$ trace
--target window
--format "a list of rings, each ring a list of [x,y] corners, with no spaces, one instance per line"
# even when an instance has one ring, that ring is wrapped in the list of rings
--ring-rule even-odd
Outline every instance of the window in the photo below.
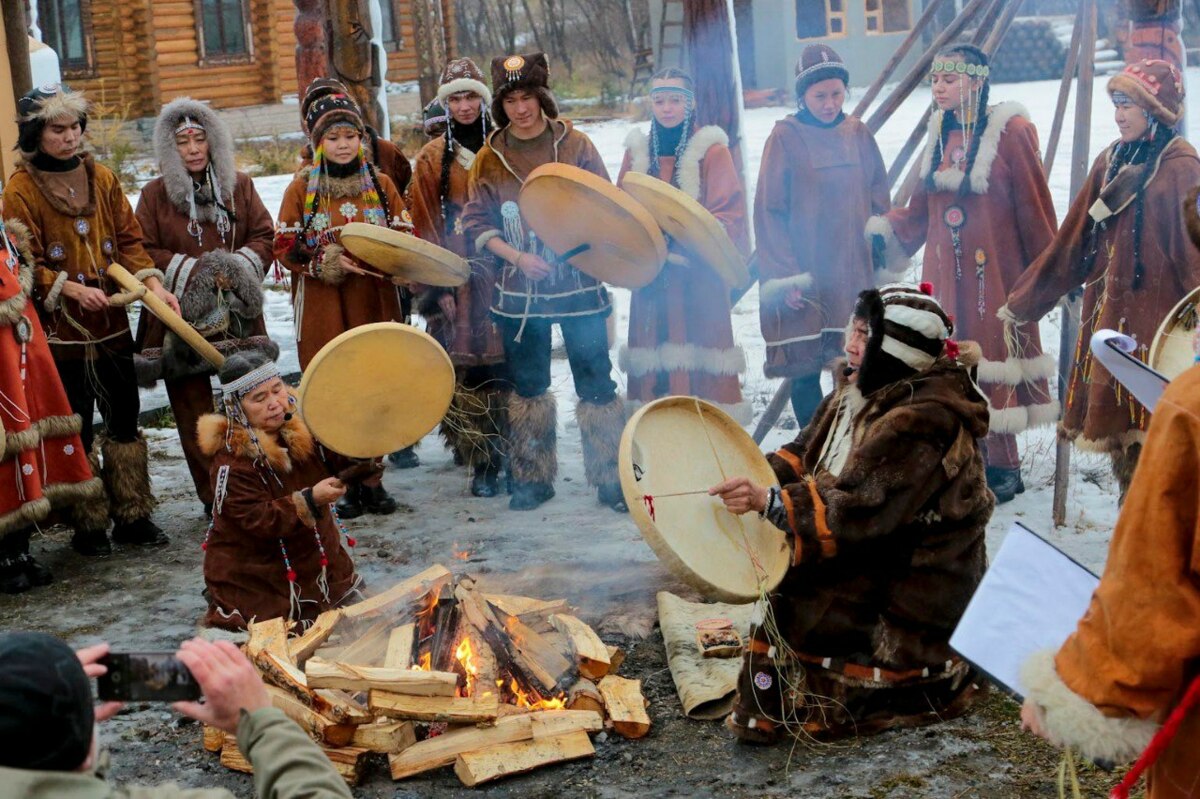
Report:
[[[400,21],[401,15],[397,8],[398,0],[380,0],[380,7],[382,14],[382,36],[384,48],[389,52],[400,51],[403,47],[403,39]]]
[[[866,24],[866,33],[871,34],[905,32],[911,29],[908,0],[865,0]]]
[[[796,0],[796,18],[797,38],[802,39],[831,37],[836,38],[845,36],[847,32],[846,21],[846,4],[849,0]]]
[[[246,0],[194,0],[201,63],[223,63],[248,60],[251,55],[251,43],[249,29],[249,18]]]
[[[58,54],[63,76],[69,78],[90,76],[94,70],[94,62],[91,23],[91,0],[38,0],[38,22],[41,29],[44,42]]]

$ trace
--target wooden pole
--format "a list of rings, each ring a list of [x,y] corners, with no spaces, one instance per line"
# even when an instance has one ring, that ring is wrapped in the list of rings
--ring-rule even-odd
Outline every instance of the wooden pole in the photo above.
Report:
[[[1086,3],[1080,3],[1077,13],[1075,23],[1061,80],[1054,118],[1044,157],[1043,166],[1047,179],[1051,173],[1059,143],[1072,81],[1074,79],[1081,47],[1082,35],[1085,19]]]
[[[15,96],[21,97],[32,89],[32,80],[29,49],[29,38],[26,32],[28,26],[23,2],[4,2],[3,7],[3,20],[4,28],[7,33],[6,46],[8,64],[11,71],[12,88]]]
[[[1083,0],[1086,10],[1080,51],[1071,164],[1070,192],[1073,197],[1078,196],[1087,178],[1090,152],[1090,130],[1094,76],[1094,65],[1098,10],[1096,0]],[[1065,408],[1067,391],[1080,324],[1080,298],[1069,296],[1063,304],[1058,375],[1060,404]],[[1056,527],[1065,524],[1067,492],[1069,488],[1071,443],[1060,438],[1057,442],[1053,505],[1053,521]]]
[[[0,171],[0,179],[7,180],[17,165],[14,150],[17,143],[18,133],[16,122],[16,100],[19,96],[15,90],[16,79],[12,74],[11,59],[3,56],[0,60]],[[10,50],[13,31],[8,25],[7,14],[9,4],[5,3],[5,15],[0,16],[0,50],[7,54]],[[15,32],[19,36],[24,36],[24,28]]]
[[[924,113],[888,170],[888,182],[889,188],[894,186],[897,179],[911,159],[914,152],[926,137],[928,125],[932,114],[932,103]]]
[[[870,86],[850,115],[861,119],[884,86],[906,56],[913,45],[924,33],[945,0],[931,0],[922,13],[916,24],[885,66],[880,74]]]

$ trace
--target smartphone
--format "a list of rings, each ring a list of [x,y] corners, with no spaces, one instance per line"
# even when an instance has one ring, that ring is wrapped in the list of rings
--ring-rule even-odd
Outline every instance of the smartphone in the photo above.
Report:
[[[157,653],[111,653],[100,661],[107,666],[108,672],[97,679],[98,699],[106,701],[143,702],[167,702],[197,700],[201,697],[200,687],[186,666],[171,653],[161,652]]]

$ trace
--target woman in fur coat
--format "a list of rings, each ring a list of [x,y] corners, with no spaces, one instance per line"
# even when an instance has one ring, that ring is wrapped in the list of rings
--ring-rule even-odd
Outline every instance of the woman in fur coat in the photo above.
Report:
[[[983,351],[977,377],[990,402],[990,431],[986,444],[988,483],[1001,503],[1024,491],[1015,434],[1034,426],[1055,423],[1060,409],[1046,382],[1057,372],[1053,359],[1043,354],[1037,325],[1006,326],[995,316],[1020,276],[1054,238],[1056,216],[1040,158],[1037,133],[1022,105],[1010,102],[990,106],[987,57],[973,45],[954,45],[935,57],[931,72],[934,111],[919,183],[908,205],[869,220],[866,231],[885,266],[907,270],[910,257],[924,244],[923,280],[932,281],[963,338],[977,341]]]
[[[233,139],[223,120],[204,104],[182,97],[163,107],[154,130],[154,148],[162,175],[145,184],[135,210],[147,253],[164,275],[164,285],[179,299],[181,315],[225,356],[244,349],[257,349],[277,358],[279,348],[268,338],[262,315],[262,281],[273,258],[273,222],[248,175],[235,169]],[[212,410],[211,366],[152,314],[142,309],[137,338],[139,353],[135,358],[140,385],[149,386],[163,378],[188,468],[206,514],[211,512],[212,496],[207,463],[196,440],[196,420]]]
[[[729,726],[743,741],[770,743],[784,732],[829,738],[932,723],[964,711],[976,694],[974,670],[950,650],[949,639],[985,570],[985,530],[995,502],[987,487],[978,442],[987,432],[988,406],[969,373],[979,355],[975,345],[950,341],[953,325],[928,288],[895,284],[862,292],[847,332],[846,362],[834,371],[840,384],[797,438],[769,457],[779,485],[766,488],[739,476],[712,488],[734,514],[756,511],[787,533],[793,548],[793,565],[769,601],[768,620],[752,629]]]
[[[666,395],[694,395],[721,406],[742,424],[750,424],[753,409],[742,401],[739,379],[746,366],[742,348],[734,343],[730,315],[730,290],[714,270],[673,243],[667,263],[653,283],[632,293],[627,347],[621,352],[620,365],[628,376],[627,407],[633,408]],[[649,174],[677,187],[711,211],[745,257],[748,251],[745,199],[728,146],[728,135],[718,126],[695,127],[695,102],[690,75],[671,67],[653,76],[649,96],[653,116],[649,137],[636,127],[625,140],[627,148],[617,183],[630,171]]]

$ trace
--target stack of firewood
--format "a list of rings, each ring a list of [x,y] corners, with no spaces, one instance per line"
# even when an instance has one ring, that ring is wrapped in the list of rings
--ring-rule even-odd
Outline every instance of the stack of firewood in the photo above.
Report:
[[[594,631],[572,614],[564,601],[481,593],[469,577],[454,581],[449,570],[437,565],[363,602],[325,613],[298,636],[282,618],[251,624],[245,651],[260,670],[274,704],[295,721],[317,742],[350,785],[360,781],[369,753],[385,754],[394,780],[451,765],[464,784],[472,786],[553,763],[593,756],[594,750],[589,735],[607,728],[630,739],[644,736],[651,726],[639,682],[615,675],[624,653],[603,643]],[[203,742],[230,770],[251,771],[233,737],[206,727]]]

